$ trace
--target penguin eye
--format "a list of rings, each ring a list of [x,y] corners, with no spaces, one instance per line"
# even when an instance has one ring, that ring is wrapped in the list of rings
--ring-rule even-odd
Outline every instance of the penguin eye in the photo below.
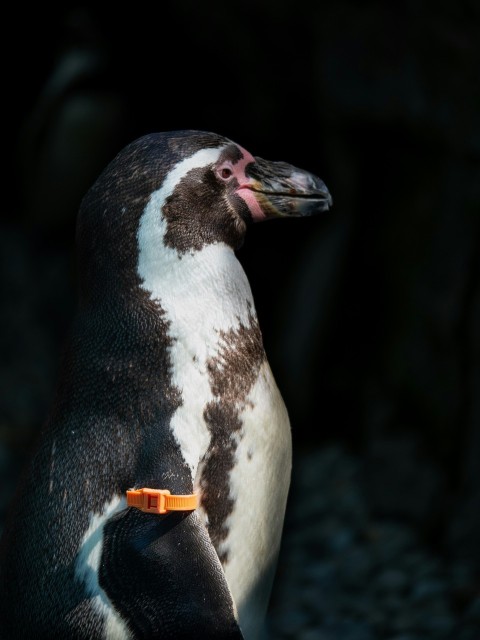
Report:
[[[225,166],[220,167],[217,172],[218,176],[224,181],[227,181],[231,179],[233,175],[233,171],[231,167],[227,165],[223,165]]]

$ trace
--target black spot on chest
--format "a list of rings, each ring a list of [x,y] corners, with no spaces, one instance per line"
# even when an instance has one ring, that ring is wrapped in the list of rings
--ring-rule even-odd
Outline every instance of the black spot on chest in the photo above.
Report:
[[[242,435],[242,423],[240,415],[247,403],[248,395],[258,377],[262,365],[265,360],[262,338],[257,319],[250,312],[248,325],[241,324],[238,328],[220,333],[219,348],[216,356],[208,360],[207,367],[211,388],[214,399],[205,407],[204,418],[211,434],[211,443],[206,459],[201,481],[202,493],[202,504],[208,515],[210,536],[222,562],[228,561],[228,551],[219,552],[219,545],[228,535],[227,519],[234,509],[234,501],[230,495],[230,474],[235,464],[235,455],[239,439]]]

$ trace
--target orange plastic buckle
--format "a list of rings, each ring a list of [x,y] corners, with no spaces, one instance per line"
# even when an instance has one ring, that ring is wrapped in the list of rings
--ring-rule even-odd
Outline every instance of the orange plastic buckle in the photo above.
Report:
[[[127,506],[135,507],[146,513],[164,514],[170,511],[182,511],[195,510],[198,505],[198,499],[196,494],[182,495],[171,495],[170,491],[165,489],[158,489],[142,488],[140,489],[127,491]]]

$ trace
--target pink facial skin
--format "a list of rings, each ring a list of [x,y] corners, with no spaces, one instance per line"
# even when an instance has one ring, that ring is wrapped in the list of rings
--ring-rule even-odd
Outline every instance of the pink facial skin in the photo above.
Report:
[[[249,164],[255,161],[254,157],[246,150],[240,146],[243,156],[243,157],[234,167],[239,186],[236,191],[239,196],[245,201],[255,222],[258,222],[266,219],[266,215],[262,210],[257,200],[254,192],[249,185],[254,185],[255,181],[251,178],[247,178],[245,174],[245,167]]]
[[[239,187],[236,192],[245,202],[247,205],[253,218],[254,222],[259,222],[266,219],[266,216],[262,210],[253,192],[250,188],[246,187]]]
[[[243,199],[247,205],[254,221],[257,222],[267,219],[259,204],[252,188],[256,183],[253,179],[249,178],[245,175],[245,169],[248,164],[255,162],[255,158],[247,151],[243,148],[239,147],[244,157],[234,164],[230,161],[226,161],[219,168],[220,173],[223,168],[228,168],[233,172],[233,176],[237,179],[239,186],[236,190],[237,195]]]

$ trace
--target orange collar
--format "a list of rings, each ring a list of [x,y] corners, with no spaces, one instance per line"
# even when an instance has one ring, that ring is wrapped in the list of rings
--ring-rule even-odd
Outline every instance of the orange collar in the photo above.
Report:
[[[127,490],[127,505],[137,508],[144,512],[159,514],[164,514],[170,511],[188,511],[195,510],[198,506],[198,497],[196,494],[182,495],[171,495],[169,490],[163,489],[140,488],[142,489]]]

